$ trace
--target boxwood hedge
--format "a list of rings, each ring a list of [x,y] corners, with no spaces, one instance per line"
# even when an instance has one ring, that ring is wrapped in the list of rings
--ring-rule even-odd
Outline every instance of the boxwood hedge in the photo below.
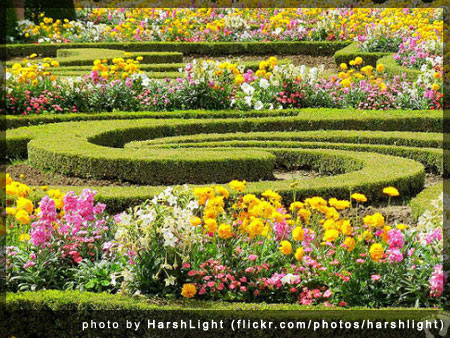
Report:
[[[327,197],[333,196],[346,198],[351,191],[363,191],[373,200],[382,198],[381,189],[388,185],[395,185],[404,196],[411,196],[421,190],[424,180],[424,167],[416,161],[373,153],[367,153],[333,149],[303,149],[288,143],[287,139],[295,139],[295,133],[284,133],[289,130],[317,129],[318,125],[332,129],[341,129],[352,125],[340,114],[342,121],[327,118],[327,114],[315,120],[307,117],[306,111],[302,116],[231,119],[208,119],[174,120],[169,119],[113,120],[106,124],[100,121],[74,122],[24,128],[8,131],[6,148],[9,156],[28,155],[30,163],[39,168],[80,177],[109,178],[153,185],[151,186],[94,188],[100,192],[98,196],[114,209],[120,209],[146,199],[162,189],[159,185],[190,183],[223,183],[233,179],[244,179],[251,181],[248,185],[248,192],[259,193],[267,189],[278,190],[289,202],[294,190],[298,198],[318,194]],[[249,133],[273,131],[274,137],[283,140],[277,143],[269,137],[251,141],[259,144],[247,144],[244,148],[228,147],[191,149],[177,148],[140,149],[122,148],[127,142],[182,135],[192,135],[193,141],[198,133]],[[302,136],[298,134],[297,139],[316,140],[315,147],[321,147],[320,142],[336,140],[342,137],[345,141],[360,142],[361,150],[365,141],[374,142],[384,140],[387,154],[389,146],[394,147],[394,133],[378,133],[372,134],[361,131],[352,136],[350,131],[336,131],[327,136],[325,132],[311,132]],[[327,173],[341,175],[301,181],[293,190],[290,185],[293,181],[270,181],[274,167],[308,167]],[[432,133],[421,135],[415,141],[412,134],[399,134],[400,144],[438,146],[442,144],[437,135]],[[359,129],[377,128],[376,117],[366,121],[361,113],[349,120],[360,123]],[[395,119],[390,120],[383,114],[384,127],[389,130],[397,123]],[[402,156],[408,157],[408,147],[404,147]],[[439,162],[439,155],[436,151],[435,162]],[[264,149],[259,148],[261,144],[267,145]],[[315,148],[312,140],[309,148]],[[425,127],[422,123],[417,129]]]
[[[334,55],[332,54],[350,43],[346,41],[288,41],[254,42],[167,42],[154,41],[150,42],[110,42],[88,43],[41,44],[7,44],[0,47],[6,49],[6,54],[8,58],[27,56],[33,53],[40,54],[46,56],[56,56],[57,50],[61,48],[99,48],[124,50],[130,52],[179,52],[185,55],[208,55],[212,56],[239,55],[247,54],[252,55],[283,55],[296,54],[319,55]]]
[[[0,329],[1,336],[29,337],[38,332],[41,336],[56,337],[71,337],[75,336],[92,337],[108,336],[147,337],[192,337],[196,336],[227,337],[244,337],[250,334],[254,337],[292,337],[322,337],[336,334],[336,329],[331,329],[331,321],[357,323],[361,327],[369,321],[392,322],[403,321],[405,325],[409,319],[410,329],[394,330],[376,330],[378,337],[422,337],[425,332],[412,327],[412,322],[416,324],[427,319],[431,321],[444,313],[438,309],[420,309],[398,308],[371,309],[367,308],[333,309],[317,306],[306,306],[286,304],[233,303],[190,300],[169,300],[106,294],[98,294],[86,292],[48,290],[36,292],[6,293],[6,305],[0,310],[4,323]],[[310,328],[287,330],[276,329],[231,331],[231,322],[233,320],[273,321],[276,326],[282,321],[286,323],[304,322],[307,327],[310,320],[321,324],[319,329]],[[223,321],[223,328],[213,329],[207,332],[201,329],[182,330],[160,329],[148,329],[148,320],[157,322],[190,321],[195,325],[199,322]],[[354,329],[339,330],[339,335],[344,338],[373,337],[374,328],[363,329]],[[99,329],[99,322],[107,323],[108,319],[111,327],[116,321],[117,329]],[[137,331],[126,327],[127,321],[142,323]],[[28,325],[22,324],[25,317]],[[323,322],[329,323],[326,329]],[[92,322],[97,324],[95,329]]]
[[[359,51],[357,42],[354,42],[340,50],[336,51],[334,55],[335,62],[338,66],[342,63],[348,63],[352,60],[359,56],[364,60],[364,65],[370,65],[375,67],[378,59],[389,55],[392,53],[374,52],[363,52]]]
[[[434,209],[432,202],[439,198],[440,194],[445,193],[450,194],[450,180],[444,180],[443,182],[436,184],[426,188],[410,201],[411,213],[414,220],[417,221],[420,216],[427,210],[433,211]]]

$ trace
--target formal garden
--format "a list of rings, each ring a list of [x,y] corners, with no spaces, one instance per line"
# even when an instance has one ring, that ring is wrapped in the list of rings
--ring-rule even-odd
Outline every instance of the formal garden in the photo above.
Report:
[[[422,309],[409,315],[419,319],[448,307],[450,300],[447,284],[449,232],[447,195],[450,145],[445,131],[449,73],[448,54],[443,53],[445,21],[442,7],[410,8],[87,8],[75,2],[75,8],[25,13],[23,21],[10,9],[4,65],[3,147],[6,155],[2,183],[5,190],[1,234],[4,247],[2,283],[10,311],[59,310],[247,310],[346,310],[349,318],[358,319],[353,309]],[[394,311],[374,316],[398,319]],[[36,325],[43,325],[42,316],[29,319]],[[21,325],[12,325],[20,338]]]

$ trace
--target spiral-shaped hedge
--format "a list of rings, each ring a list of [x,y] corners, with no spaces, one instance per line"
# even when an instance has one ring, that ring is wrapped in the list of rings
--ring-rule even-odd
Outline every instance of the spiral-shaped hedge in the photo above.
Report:
[[[299,110],[295,116],[279,116],[275,113],[259,117],[241,117],[223,112],[221,118],[210,118],[207,113],[192,119],[166,117],[99,121],[66,122],[7,130],[6,149],[9,157],[28,157],[30,164],[38,168],[72,176],[134,182],[136,186],[91,187],[99,191],[99,197],[115,209],[120,209],[151,197],[168,185],[225,183],[233,179],[246,179],[248,192],[259,193],[267,189],[276,190],[288,200],[294,195],[299,198],[315,195],[346,198],[350,192],[363,192],[374,201],[382,196],[382,188],[389,185],[397,186],[403,196],[415,196],[423,187],[426,170],[447,176],[448,171],[444,161],[444,153],[449,146],[442,133],[443,116],[434,112],[371,112],[331,110],[327,111]],[[300,180],[276,180],[272,172],[278,168],[291,169],[302,168],[313,169],[331,176]],[[83,187],[59,187],[65,190],[79,190]]]

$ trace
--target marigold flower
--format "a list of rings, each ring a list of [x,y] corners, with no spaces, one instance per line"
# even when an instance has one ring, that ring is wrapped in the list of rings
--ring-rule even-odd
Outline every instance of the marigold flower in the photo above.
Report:
[[[296,260],[298,261],[302,261],[304,254],[304,249],[302,247],[298,247],[300,248],[297,248],[295,253],[294,255]]]
[[[190,283],[185,283],[182,288],[181,295],[185,298],[193,298],[197,292],[196,286],[194,284]]]
[[[347,70],[348,68],[348,67],[346,63],[342,63],[341,62],[340,67],[342,70]]]
[[[394,197],[399,196],[399,191],[394,187],[390,187],[392,186],[388,187],[387,187],[383,189],[383,193],[389,196]]]
[[[30,222],[30,217],[26,210],[17,210],[16,215],[15,213],[15,218],[22,224],[29,224]]]
[[[434,83],[431,88],[433,91],[438,91],[440,88],[439,84],[435,83]]]
[[[383,215],[379,213],[374,213],[376,214],[364,216],[363,220],[364,224],[378,228],[380,228],[384,226],[385,224],[385,220]]]
[[[285,240],[280,242],[279,251],[285,255],[290,255],[292,252],[292,245],[289,241],[285,241]]]
[[[367,197],[363,194],[359,193],[355,193],[351,195],[351,198],[356,201],[359,202],[364,203],[362,202],[367,202]]]
[[[299,227],[295,227],[292,232],[292,236],[295,241],[303,241],[304,237],[304,232],[303,228]]]
[[[227,239],[231,238],[233,236],[232,232],[232,228],[231,225],[227,224],[221,224],[218,229],[218,234],[220,238]]]
[[[377,64],[376,68],[377,72],[382,72],[386,69],[385,68],[384,64]]]
[[[245,180],[241,181],[236,180],[232,180],[229,184],[230,188],[236,191],[240,192],[244,191],[246,185],[246,181]]]
[[[191,225],[196,226],[200,225],[202,222],[200,218],[198,217],[192,217],[190,220]]]
[[[336,240],[339,236],[339,231],[335,229],[328,229],[330,230],[326,230],[325,233],[323,237],[324,241],[328,242],[332,242]]]
[[[343,243],[345,245],[346,249],[346,250],[350,252],[354,250],[356,243],[353,237],[346,237]]]
[[[381,243],[373,243],[369,250],[370,256],[373,260],[377,262],[383,257],[384,253],[384,249]]]
[[[217,223],[215,219],[213,219],[209,218],[205,220],[205,227],[207,231],[207,232],[214,233],[216,232],[217,227]]]

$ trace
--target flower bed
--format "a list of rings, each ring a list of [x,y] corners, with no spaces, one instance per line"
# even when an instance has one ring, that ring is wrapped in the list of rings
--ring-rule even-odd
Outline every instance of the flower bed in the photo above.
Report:
[[[228,109],[250,110],[298,108],[305,107],[328,107],[370,109],[440,109],[443,103],[442,82],[442,74],[438,72],[421,76],[420,81],[410,82],[397,76],[390,79],[384,71],[384,64],[378,64],[376,68],[369,65],[363,67],[364,61],[360,56],[350,61],[350,67],[344,63],[340,64],[342,71],[336,76],[324,79],[321,75],[323,69],[313,67],[308,70],[305,66],[298,67],[291,64],[278,64],[277,58],[272,57],[260,62],[256,72],[241,65],[225,62],[204,61],[187,64],[184,69],[184,76],[174,80],[150,80],[140,69],[141,57],[131,58],[132,54],[127,54],[128,58],[98,59],[94,61],[91,74],[79,79],[58,79],[52,72],[52,67],[59,67],[59,61],[53,61],[49,58],[42,63],[32,63],[27,59],[12,66],[11,73],[7,72],[7,94],[6,113],[11,114],[39,114],[51,112],[80,112],[126,110],[141,110]]]
[[[95,193],[85,189],[78,197],[72,192],[62,193],[58,190],[48,190],[36,209],[29,197],[29,187],[6,176],[6,192],[10,203],[6,210],[8,231],[7,264],[7,286],[9,290],[72,289],[115,292],[120,287],[131,292],[159,295],[176,294],[188,298],[278,302],[297,302],[306,305],[323,303],[328,306],[429,306],[445,299],[442,295],[445,280],[440,259],[442,247],[442,230],[438,216],[423,229],[389,223],[389,210],[386,217],[378,213],[360,218],[357,205],[367,203],[367,197],[359,193],[352,194],[350,200],[325,199],[315,196],[283,206],[281,194],[266,189],[259,198],[253,194],[245,194],[246,181],[229,182],[233,195],[224,186],[210,186],[198,188],[167,188],[150,201],[112,218],[104,214],[105,205],[93,203]],[[395,187],[386,187],[382,193],[390,200],[400,194]],[[421,269],[416,268],[420,260]]]

